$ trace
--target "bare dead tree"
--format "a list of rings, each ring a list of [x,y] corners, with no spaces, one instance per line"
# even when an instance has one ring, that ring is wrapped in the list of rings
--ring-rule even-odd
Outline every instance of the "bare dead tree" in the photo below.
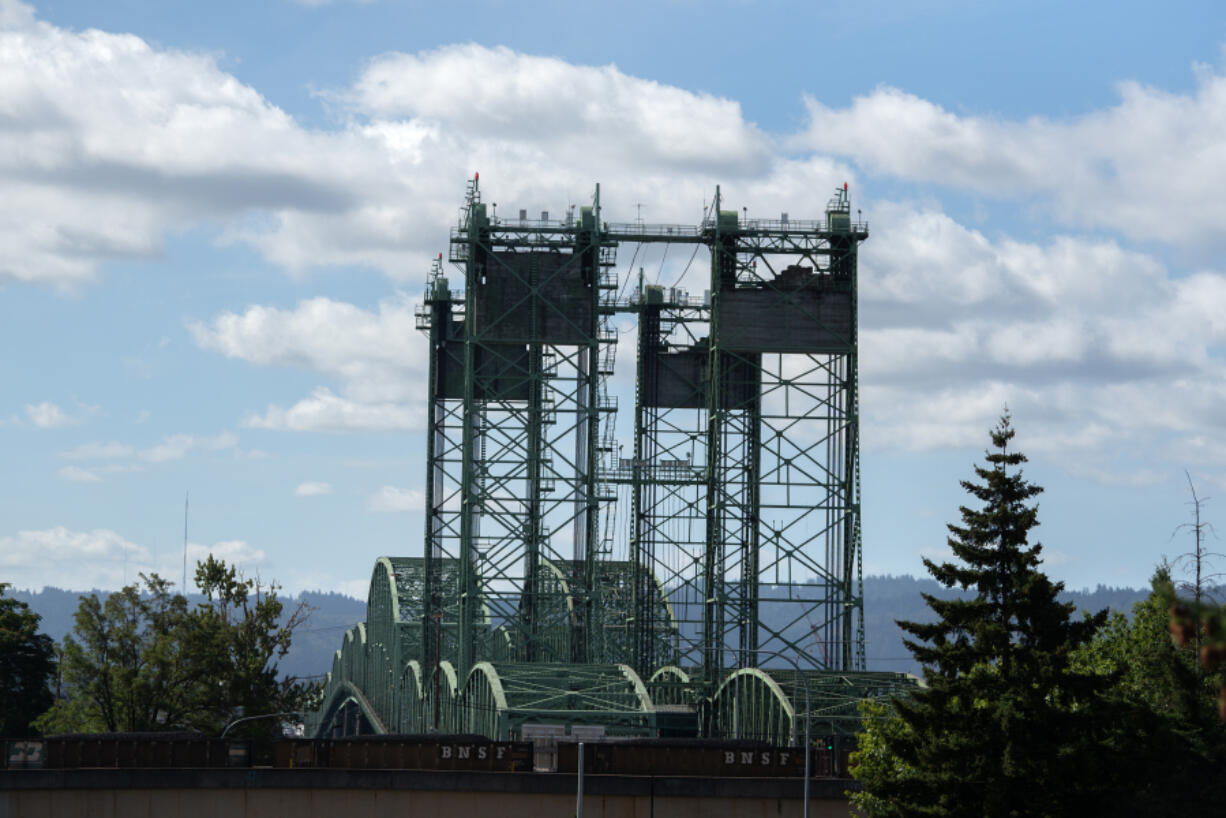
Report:
[[[1212,570],[1216,567],[1216,560],[1226,558],[1224,554],[1206,550],[1207,537],[1218,538],[1212,523],[1205,521],[1203,517],[1203,506],[1212,498],[1199,496],[1189,473],[1185,470],[1191,498],[1188,504],[1191,508],[1191,520],[1176,527],[1172,534],[1172,538],[1183,532],[1190,532],[1193,537],[1194,548],[1177,556],[1172,562],[1172,567],[1189,573],[1192,578],[1178,581],[1175,587],[1180,594],[1191,597],[1198,610],[1208,602],[1218,604],[1215,594],[1216,587],[1213,583],[1225,576],[1224,572]],[[1195,651],[1199,656],[1201,644],[1201,635],[1198,628],[1192,640]]]

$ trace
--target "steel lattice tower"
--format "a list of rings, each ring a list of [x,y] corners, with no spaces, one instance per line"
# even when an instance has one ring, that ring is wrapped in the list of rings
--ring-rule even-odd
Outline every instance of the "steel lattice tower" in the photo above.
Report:
[[[506,222],[491,218],[474,178],[470,184],[461,222],[452,232],[450,262],[462,266],[464,290],[453,293],[437,262],[418,324],[429,332],[431,342],[426,527],[426,592],[431,602],[422,616],[423,640],[437,658],[451,660],[462,675],[479,659],[584,663],[598,658],[604,638],[590,627],[598,584],[600,489],[596,464],[610,444],[612,405],[602,379],[609,373],[616,334],[609,330],[604,294],[615,286],[610,272],[615,248],[601,237],[598,188],[593,205],[554,222],[547,217]],[[458,570],[459,600],[439,596],[440,578],[451,564]],[[569,601],[558,604],[562,586]]]
[[[751,220],[723,206],[718,187],[712,212],[697,226],[605,223],[597,187],[592,206],[568,210],[563,219],[494,218],[473,178],[448,257],[462,272],[463,290],[451,290],[439,255],[417,321],[430,337],[425,544],[417,637],[423,666],[437,689],[443,661],[461,681],[479,661],[570,665],[626,663],[645,680],[682,678],[710,697],[730,669],[758,667],[769,654],[783,653],[813,670],[862,670],[864,662],[860,556],[856,288],[856,252],[868,229],[852,221],[845,187],[828,203],[825,221]],[[709,289],[700,297],[643,284],[619,301],[613,265],[618,245],[663,243],[705,248],[710,257]],[[610,394],[618,314],[633,315],[638,324],[632,457],[626,458],[614,438],[616,400]],[[624,543],[608,526],[619,489],[630,511]]]
[[[424,551],[421,557],[381,557],[372,574],[367,621],[347,632],[311,728],[314,733],[457,731],[504,737],[521,734],[527,725],[598,724],[615,734],[750,737],[794,745],[805,722],[832,733],[854,733],[862,698],[881,698],[912,683],[899,674],[865,673],[860,527],[857,252],[868,225],[852,222],[846,186],[836,191],[819,222],[756,218],[724,208],[720,190],[700,225],[604,222],[598,185],[590,206],[568,209],[561,219],[498,218],[484,202],[475,176],[450,239],[449,263],[459,272],[455,289],[438,255],[416,323],[429,337]],[[623,298],[613,266],[620,245],[680,245],[710,255],[703,295],[639,283]],[[636,331],[632,442],[624,447],[616,439],[617,398],[610,393],[619,321]]]
[[[856,292],[856,249],[868,230],[852,222],[845,188],[828,204],[826,222],[738,219],[738,212],[721,210],[718,190],[714,215],[697,229],[635,227],[627,240],[702,243],[711,253],[710,287],[701,299],[670,289],[644,287],[626,308],[639,314],[634,457],[621,459],[612,480],[632,485],[632,569],[637,573],[633,664],[644,674],[672,661],[697,670],[713,685],[729,667],[754,667],[765,654],[783,651],[816,670],[863,668],[863,633],[860,558]],[[660,655],[656,631],[671,624],[653,619],[651,599],[663,584],[681,634],[679,657]]]

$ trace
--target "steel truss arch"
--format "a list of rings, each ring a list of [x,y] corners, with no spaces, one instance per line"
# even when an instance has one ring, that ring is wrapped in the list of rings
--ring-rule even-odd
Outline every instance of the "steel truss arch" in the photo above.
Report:
[[[356,706],[373,734],[381,735],[390,732],[372,704],[358,687],[349,681],[343,681],[331,688],[318,713],[322,725],[332,728],[337,714],[345,708],[346,704],[352,703]],[[358,734],[364,732],[359,727]]]
[[[758,668],[741,668],[730,673],[719,687],[712,700],[715,735],[725,738],[739,738],[763,740],[779,746],[793,746],[796,742],[797,711],[788,695],[768,672]]]

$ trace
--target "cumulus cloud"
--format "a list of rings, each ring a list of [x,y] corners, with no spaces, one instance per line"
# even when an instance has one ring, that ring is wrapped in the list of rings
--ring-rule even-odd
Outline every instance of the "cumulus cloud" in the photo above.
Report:
[[[73,417],[64,412],[57,404],[47,401],[37,404],[29,404],[25,405],[26,418],[36,427],[42,429],[52,429],[75,425],[81,422],[80,418]]]
[[[137,572],[150,568],[150,554],[147,548],[132,542],[111,530],[73,531],[62,526],[47,529],[20,531],[13,535],[0,536],[0,574],[17,587],[38,588],[48,585],[69,589],[117,589],[126,581],[135,581]]]
[[[131,456],[134,452],[134,447],[114,441],[104,443],[94,442],[83,444],[70,450],[60,453],[60,456],[66,459],[77,460],[122,458]]]
[[[419,407],[386,402],[376,403],[364,403],[338,396],[325,387],[318,387],[312,394],[287,409],[270,405],[264,415],[252,414],[243,419],[242,424],[248,428],[298,431],[377,431],[400,431],[421,428],[425,412]]]
[[[1178,95],[1132,82],[1120,83],[1118,104],[1063,120],[1040,117],[1017,120],[953,113],[923,98],[887,86],[855,99],[847,108],[833,109],[812,98],[806,99],[810,122],[806,133],[793,141],[796,146],[854,158],[865,169],[921,182],[940,184],[1002,197],[1039,196],[1055,204],[1061,219],[1069,223],[1120,231],[1172,243],[1190,242],[1222,249],[1221,224],[1226,218],[1226,193],[1216,181],[1226,176],[1226,76],[1200,66],[1194,93]]]
[[[261,452],[243,452],[238,449],[238,439],[233,433],[224,432],[213,436],[201,436],[189,434],[166,435],[159,443],[143,449],[115,441],[86,443],[58,454],[60,458],[79,463],[60,468],[59,475],[62,479],[78,482],[99,482],[105,474],[140,471],[148,465],[157,465],[181,459],[194,451],[213,451],[232,450],[237,454],[249,456],[263,456]],[[77,464],[90,461],[96,461],[88,467]]]
[[[295,490],[295,495],[301,497],[318,496],[329,495],[333,493],[333,487],[328,482],[308,481],[299,484]]]
[[[345,187],[339,167],[323,170],[315,162],[329,164],[343,158],[346,135],[314,135],[217,67],[212,57],[156,48],[137,37],[92,30],[73,32],[36,20],[28,7],[8,1],[0,25],[0,117],[6,124],[0,132],[0,179],[5,187],[6,208],[0,218],[0,278],[74,286],[90,279],[99,260],[155,254],[167,229],[210,218],[233,218],[254,209],[342,210],[353,205],[353,191]]]
[[[187,555],[189,566],[204,560],[210,555],[231,565],[239,568],[249,573],[253,569],[257,569],[266,565],[268,561],[265,552],[242,540],[227,540],[208,545],[188,542]]]
[[[423,509],[424,495],[418,490],[386,485],[368,499],[367,506],[369,510],[377,512],[394,512],[419,511]]]
[[[77,466],[67,466],[60,469],[58,473],[62,479],[72,482],[95,483],[101,481],[101,477],[95,471]]]
[[[36,19],[28,8],[10,3],[0,27],[0,115],[7,124],[0,136],[0,180],[6,187],[7,219],[0,217],[0,278],[78,287],[107,259],[155,255],[168,231],[203,222],[222,226],[222,241],[247,243],[290,272],[322,265],[365,265],[397,278],[417,280],[443,242],[465,179],[478,169],[499,180],[499,193],[530,209],[560,209],[589,197],[598,178],[622,178],[615,195],[626,204],[652,200],[654,217],[694,219],[717,180],[746,193],[769,191],[780,208],[811,200],[813,187],[822,190],[848,176],[845,169],[822,157],[786,158],[742,113],[738,103],[629,76],[613,66],[593,67],[473,45],[452,46],[415,55],[391,54],[370,62],[354,86],[329,93],[349,118],[335,130],[309,130],[219,67],[211,56],[158,48],[132,35],[65,30]]]
[[[215,451],[236,448],[238,441],[236,436],[227,431],[212,437],[203,437],[187,434],[178,434],[165,437],[159,444],[138,452],[137,456],[142,460],[152,463],[160,463],[180,459],[193,450]]]
[[[519,54],[505,47],[489,48],[470,43],[416,54],[391,54],[372,61],[352,89],[339,97],[365,113],[385,119],[406,117],[440,123],[478,139],[523,142],[548,150],[567,166],[592,159],[584,155],[595,140],[603,143],[617,161],[667,169],[671,175],[692,166],[707,171],[719,169],[735,177],[756,176],[767,170],[775,155],[769,139],[744,118],[738,102],[625,75],[614,66],[577,66],[558,59]]]
[[[70,590],[114,590],[139,581],[139,574],[157,571],[150,548],[132,541],[109,528],[78,531],[61,526],[40,530],[23,530],[10,535],[0,535],[0,576],[17,587],[33,589],[52,586]],[[233,539],[210,544],[188,543],[189,587],[191,566],[211,554],[251,576],[270,564],[265,551],[243,540]],[[181,551],[176,549],[170,562],[173,568],[168,572],[157,572],[178,582]]]
[[[1226,431],[1226,418],[1214,410],[1226,396],[1226,370],[1218,353],[1225,342],[1226,276],[1208,271],[1176,277],[1157,258],[1125,248],[1116,242],[1056,235],[1041,245],[1007,238],[993,240],[932,209],[883,204],[881,212],[890,241],[865,244],[860,289],[862,315],[861,348],[865,442],[869,447],[925,449],[977,445],[1006,402],[1026,422],[1038,449],[1066,459],[1081,474],[1098,479],[1114,470],[1081,459],[1111,457],[1111,441],[1125,438],[1161,457],[1186,437]],[[1143,482],[1153,475],[1139,470],[1127,482]]]
[[[369,310],[327,298],[308,299],[291,310],[254,306],[239,314],[225,311],[208,322],[189,321],[188,328],[199,346],[255,365],[303,368],[341,382],[342,395],[322,386],[291,407],[269,406],[263,414],[250,414],[242,423],[249,428],[339,431],[351,430],[392,431],[419,428],[423,420],[420,393],[426,367],[424,338],[414,329],[413,304],[405,294],[399,294],[381,301],[376,309]]]

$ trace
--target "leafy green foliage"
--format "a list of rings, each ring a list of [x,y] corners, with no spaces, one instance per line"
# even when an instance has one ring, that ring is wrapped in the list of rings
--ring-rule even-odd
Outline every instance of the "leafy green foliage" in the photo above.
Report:
[[[1206,803],[1220,803],[1226,795],[1226,729],[1218,722],[1216,703],[1219,680],[1198,669],[1196,653],[1190,646],[1176,646],[1168,632],[1168,596],[1173,590],[1168,566],[1162,565],[1154,575],[1151,595],[1134,606],[1131,622],[1117,612],[1089,645],[1082,649],[1077,660],[1084,669],[1112,678],[1113,684],[1108,693],[1124,716],[1112,740],[1126,761],[1120,785],[1137,814],[1180,816],[1198,814]]]
[[[159,729],[159,723],[181,723],[190,715],[190,692],[196,683],[187,660],[187,604],[182,596],[170,594],[170,584],[156,575],[142,576],[145,586],[144,593],[130,585],[100,601],[96,595],[83,596],[76,614],[74,636],[65,637],[62,648],[62,680],[67,696],[38,721],[44,732],[91,732],[146,731]]]
[[[852,771],[865,790],[852,798],[862,813],[875,816],[932,815],[963,816],[1095,814],[1110,786],[1109,766],[1115,761],[1100,742],[1112,721],[1101,695],[1111,678],[1080,670],[1072,660],[1106,620],[1106,613],[1074,620],[1071,606],[1056,599],[1062,587],[1039,570],[1041,546],[1029,544],[1029,531],[1037,525],[1037,506],[1028,504],[1043,489],[1024,480],[1019,467],[1027,458],[1008,447],[1015,433],[1006,414],[992,433],[993,449],[975,470],[978,482],[962,481],[962,486],[980,505],[961,508],[961,525],[948,525],[955,562],[923,561],[930,574],[943,586],[974,590],[971,598],[942,599],[925,594],[925,601],[938,618],[932,623],[899,622],[913,638],[905,643],[924,668],[926,686],[907,699],[894,700],[894,715],[869,710]]]
[[[1218,680],[1218,710],[1220,721],[1226,722],[1226,675],[1222,672],[1226,662],[1226,608],[1202,598],[1182,599],[1176,593],[1174,585],[1169,578],[1155,585],[1155,595],[1167,611],[1167,627],[1176,645],[1190,649],[1200,670],[1209,678]]]
[[[40,619],[39,615],[31,611],[26,603],[4,596],[9,584],[0,583],[0,736],[25,736],[31,732],[31,722],[52,704],[52,694],[48,684],[57,671],[52,639],[38,630]]]
[[[184,596],[171,593],[170,583],[156,575],[142,576],[143,588],[129,586],[101,601],[93,594],[81,597],[73,632],[63,640],[63,684],[67,695],[37,721],[45,732],[119,732],[193,729],[216,735],[241,712],[249,715],[298,711],[315,689],[278,676],[277,663],[287,652],[294,632],[305,620],[309,610],[302,604],[285,619],[275,586],[263,587],[211,556],[197,567],[196,579],[207,601],[190,609]],[[246,732],[253,735],[268,731],[270,723],[251,725]]]
[[[201,711],[199,726],[218,732],[240,707],[248,714],[287,712],[300,708],[313,691],[293,680],[278,681],[277,662],[288,653],[294,631],[305,622],[309,610],[301,604],[281,623],[283,606],[277,596],[275,587],[262,588],[252,580],[239,577],[235,569],[210,556],[196,568],[196,583],[210,604],[197,608],[192,618],[192,642],[199,652],[195,662],[198,674],[211,682],[201,693],[198,703]]]

